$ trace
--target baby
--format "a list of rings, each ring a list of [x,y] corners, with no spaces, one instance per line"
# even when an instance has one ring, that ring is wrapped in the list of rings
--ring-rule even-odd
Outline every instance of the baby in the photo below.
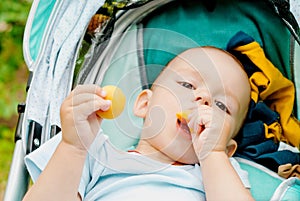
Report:
[[[250,87],[247,76],[239,62],[227,52],[213,47],[199,47],[187,50],[172,59],[155,81],[151,89],[143,90],[136,99],[133,110],[135,115],[144,119],[140,140],[135,150],[124,152],[115,149],[100,129],[102,119],[96,115],[96,111],[101,110],[105,111],[109,109],[111,103],[104,99],[106,95],[102,88],[95,85],[87,85],[77,86],[65,100],[61,107],[61,117],[62,139],[44,171],[26,195],[23,200],[151,200],[253,200],[248,188],[247,173],[241,169],[236,161],[231,157],[235,152],[237,145],[233,138],[238,132],[241,127],[246,115],[250,99]],[[178,117],[178,112],[186,112],[190,113],[187,119]]]

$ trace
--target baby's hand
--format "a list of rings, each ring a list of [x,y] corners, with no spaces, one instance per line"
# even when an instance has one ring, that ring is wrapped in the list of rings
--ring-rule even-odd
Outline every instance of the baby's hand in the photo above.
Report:
[[[190,128],[192,135],[193,144],[194,148],[199,160],[200,161],[206,158],[211,152],[218,151],[226,151],[226,147],[227,143],[231,137],[232,130],[231,125],[231,118],[224,112],[216,108],[214,109],[211,107],[205,105],[201,105],[197,111],[193,111],[189,116],[189,122],[188,124]]]
[[[99,130],[102,119],[97,116],[96,113],[97,110],[101,110],[105,111],[109,109],[111,104],[110,100],[104,100],[106,94],[99,86],[95,85],[78,85],[63,102],[60,110],[61,124],[63,137],[63,141],[69,144],[74,146],[79,149],[83,150],[87,150],[93,141],[95,137]]]

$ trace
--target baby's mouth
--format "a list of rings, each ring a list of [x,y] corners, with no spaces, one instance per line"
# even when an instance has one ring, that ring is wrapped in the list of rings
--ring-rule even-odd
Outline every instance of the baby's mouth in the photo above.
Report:
[[[191,131],[188,125],[187,115],[188,117],[188,115],[184,113],[178,113],[176,114],[177,120],[177,126],[186,133],[190,135],[191,135]]]
[[[178,127],[186,133],[189,134],[191,134],[190,129],[188,126],[188,122],[184,119],[177,119],[177,123]]]
[[[188,123],[188,116],[190,113],[190,111],[183,111],[185,112],[177,113],[176,112],[177,122],[177,126],[186,133],[190,135],[191,135],[192,132],[194,132],[192,128],[189,128]],[[196,132],[196,134],[200,135],[205,129],[205,125],[198,125]]]

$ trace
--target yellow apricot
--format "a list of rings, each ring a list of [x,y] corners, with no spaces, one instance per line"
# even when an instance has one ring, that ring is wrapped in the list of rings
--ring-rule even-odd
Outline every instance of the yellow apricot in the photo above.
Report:
[[[186,110],[181,112],[176,113],[176,115],[177,119],[178,119],[182,122],[184,122],[188,123],[189,121],[188,116],[193,112],[190,110]],[[194,131],[193,128],[189,128],[191,133],[195,132]]]
[[[100,117],[106,119],[112,119],[117,117],[121,114],[124,109],[126,101],[126,98],[124,94],[121,89],[115,86],[111,85],[107,85],[102,88],[107,94],[105,98],[107,100],[111,100],[111,104],[110,108],[106,111],[99,110],[95,113]]]
[[[181,120],[186,120],[184,121],[188,122],[188,117],[190,113],[191,115],[191,111],[189,110],[185,110],[187,111],[184,111],[176,113],[176,116],[179,120],[183,121]]]

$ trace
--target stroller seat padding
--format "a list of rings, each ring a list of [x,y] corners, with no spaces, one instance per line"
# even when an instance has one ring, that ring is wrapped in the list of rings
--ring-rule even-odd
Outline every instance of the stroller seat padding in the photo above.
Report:
[[[233,0],[227,1],[223,1],[217,0],[215,7],[211,10],[207,9],[206,6],[198,1],[189,1],[185,2],[179,1],[180,4],[171,3],[175,5],[166,5],[144,20],[144,27],[146,28],[144,32],[145,63],[148,65],[156,64],[155,65],[165,66],[167,62],[177,54],[188,48],[199,46],[216,46],[224,49],[229,39],[240,30],[252,36],[265,50],[267,56],[278,69],[287,77],[291,79],[291,73],[289,67],[289,56],[290,44],[286,42],[290,38],[290,34],[285,25],[271,9],[265,1],[237,1]],[[148,75],[149,82],[152,84],[156,76],[151,71]]]

